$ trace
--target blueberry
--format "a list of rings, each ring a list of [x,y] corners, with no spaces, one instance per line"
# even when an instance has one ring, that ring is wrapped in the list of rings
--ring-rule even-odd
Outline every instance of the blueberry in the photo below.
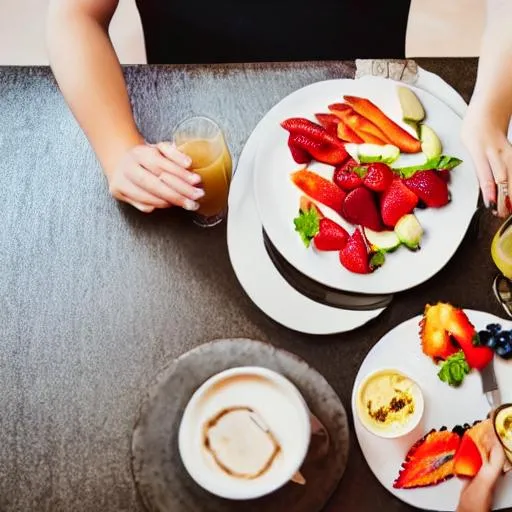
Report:
[[[512,344],[507,343],[506,345],[496,347],[496,354],[505,359],[509,359],[512,358]]]
[[[494,336],[490,336],[486,343],[484,344],[488,347],[492,349],[496,348],[498,346],[497,342],[497,338]]]
[[[494,323],[487,325],[486,328],[492,335],[496,335],[497,334],[501,331],[502,327],[500,324],[496,323]]]
[[[500,346],[504,346],[509,342],[509,338],[508,337],[505,333],[501,332],[497,337],[497,345]]]
[[[489,331],[487,331],[481,330],[483,331],[479,331],[478,335],[479,339],[481,345],[487,345],[489,340],[491,337],[491,335]]]

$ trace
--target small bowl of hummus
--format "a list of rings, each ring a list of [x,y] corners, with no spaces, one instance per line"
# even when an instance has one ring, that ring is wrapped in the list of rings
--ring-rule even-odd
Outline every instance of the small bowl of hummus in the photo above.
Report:
[[[360,384],[357,392],[356,401],[358,416],[363,426],[372,433],[382,438],[395,438],[403,436],[409,433],[417,427],[422,418],[424,410],[424,400],[422,392],[418,384],[410,377],[395,369],[383,369],[368,375]]]

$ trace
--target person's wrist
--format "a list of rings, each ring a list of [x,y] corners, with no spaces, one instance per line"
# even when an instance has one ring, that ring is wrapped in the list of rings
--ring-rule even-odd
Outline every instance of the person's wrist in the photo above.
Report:
[[[105,175],[109,178],[113,174],[128,151],[137,146],[145,144],[146,142],[143,136],[137,131],[117,139],[108,145],[107,151],[105,155],[101,160],[101,162]]]

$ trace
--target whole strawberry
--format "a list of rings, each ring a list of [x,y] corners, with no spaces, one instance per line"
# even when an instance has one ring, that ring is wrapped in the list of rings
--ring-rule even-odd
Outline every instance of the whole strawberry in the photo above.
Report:
[[[377,207],[375,194],[361,185],[347,194],[343,202],[341,213],[344,218],[349,222],[356,225],[360,225],[376,231],[382,231],[383,228],[381,219]]]
[[[319,232],[314,238],[314,243],[316,248],[321,251],[334,251],[343,249],[348,241],[349,236],[346,230],[330,219],[326,218],[322,218],[319,222]]]
[[[371,272],[371,268],[369,262],[369,252],[364,238],[359,228],[357,228],[349,239],[344,248],[340,251],[339,256],[341,264],[348,270],[355,273],[363,274],[367,274]]]
[[[393,228],[400,219],[405,215],[411,213],[418,203],[418,196],[403,184],[401,180],[397,178],[391,184],[387,190],[382,194],[380,203],[382,219],[385,225]]]
[[[404,180],[405,185],[417,195],[427,206],[436,208],[444,206],[449,202],[450,198],[447,182],[440,176],[437,171],[431,170],[418,172],[410,178]]]
[[[350,159],[340,166],[336,167],[333,177],[334,183],[343,190],[347,192],[359,187],[363,184],[363,180],[358,173],[354,172],[354,168],[358,167],[358,163],[354,159]]]
[[[383,192],[389,188],[395,176],[389,166],[383,163],[373,163],[368,166],[366,174],[363,181],[364,185],[371,190],[377,192]]]

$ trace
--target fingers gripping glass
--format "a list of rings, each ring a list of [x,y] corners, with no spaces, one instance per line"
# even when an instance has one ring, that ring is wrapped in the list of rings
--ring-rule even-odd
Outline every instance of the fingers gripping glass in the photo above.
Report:
[[[178,149],[189,156],[192,160],[190,170],[201,176],[202,181],[199,186],[203,187],[205,194],[203,198],[199,200],[200,207],[194,214],[194,222],[203,227],[209,227],[217,225],[225,218],[227,211],[229,186],[232,174],[232,160],[222,130],[214,121],[205,117],[193,117],[185,120],[176,127],[173,133],[173,139]]]

